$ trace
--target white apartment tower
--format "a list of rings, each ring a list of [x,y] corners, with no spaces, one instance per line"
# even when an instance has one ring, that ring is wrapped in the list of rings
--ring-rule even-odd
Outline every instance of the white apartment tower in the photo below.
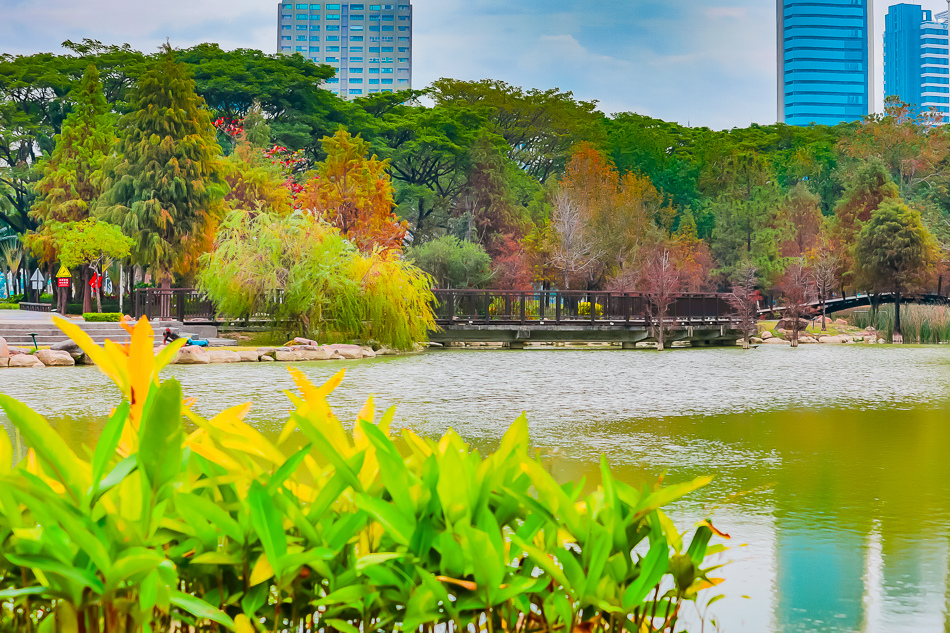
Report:
[[[281,2],[278,6],[278,52],[286,55],[299,54],[313,62],[330,65],[336,70],[336,76],[328,81],[327,89],[345,98],[355,98],[376,93],[408,89],[412,87],[412,7],[409,0],[402,0],[401,4],[325,4]]]

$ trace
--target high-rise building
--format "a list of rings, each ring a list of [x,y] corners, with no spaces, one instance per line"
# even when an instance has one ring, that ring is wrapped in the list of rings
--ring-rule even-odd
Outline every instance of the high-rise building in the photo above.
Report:
[[[873,26],[871,0],[777,0],[778,48],[778,120],[793,125],[807,125],[813,123],[833,125],[838,123],[859,120],[873,110],[873,73],[871,69]]]
[[[327,88],[345,98],[354,98],[376,93],[409,89],[412,85],[412,7],[409,0],[402,0],[401,4],[348,4],[279,3],[278,8],[278,52],[284,54],[301,54],[312,62],[330,65],[336,70],[336,76],[328,81]]]
[[[898,4],[890,7],[886,16],[884,39],[884,84],[885,96],[895,96],[914,107],[918,113],[934,109],[943,113],[950,113],[950,60],[948,56],[948,20],[946,12],[933,16],[931,11],[922,9],[920,5]]]

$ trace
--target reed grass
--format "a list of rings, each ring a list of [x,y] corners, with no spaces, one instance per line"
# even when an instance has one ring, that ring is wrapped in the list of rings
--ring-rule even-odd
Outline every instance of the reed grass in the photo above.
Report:
[[[915,305],[911,304],[901,306],[902,328],[904,343],[925,344],[937,344],[950,341],[950,306]],[[894,330],[894,305],[886,305],[875,311],[856,311],[849,316],[848,321],[850,325],[861,328],[873,327],[887,339],[891,340]]]

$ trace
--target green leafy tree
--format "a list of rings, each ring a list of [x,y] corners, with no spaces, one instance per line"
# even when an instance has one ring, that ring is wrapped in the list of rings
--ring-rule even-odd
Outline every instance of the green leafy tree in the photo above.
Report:
[[[453,236],[446,236],[412,247],[406,251],[407,259],[433,277],[440,288],[484,288],[492,279],[492,259],[480,244],[460,240]]]
[[[51,231],[62,265],[70,269],[79,267],[93,274],[101,275],[111,261],[128,257],[134,241],[124,235],[119,228],[113,225],[91,218],[80,222],[74,222],[52,225]],[[97,285],[95,296],[97,304],[97,312],[102,312],[101,297],[101,288]],[[89,306],[84,299],[83,312],[89,312]],[[89,282],[88,273],[82,281]],[[85,288],[90,288],[89,283],[84,283]]]
[[[779,215],[781,202],[780,193],[776,188],[756,188],[749,200],[738,199],[722,196],[711,205],[716,221],[711,247],[720,268],[715,271],[725,282],[732,280],[741,268],[751,265],[756,269],[760,279],[768,286],[775,285],[784,270],[784,262],[779,250],[781,232]]]
[[[888,199],[881,203],[861,229],[855,242],[854,254],[857,278],[862,285],[875,292],[890,292],[894,294],[895,310],[894,332],[897,336],[901,333],[900,305],[902,297],[920,288],[928,279],[939,259],[939,249],[936,241],[923,224],[919,211],[912,209],[898,199]]]
[[[99,213],[103,219],[122,227],[124,232],[136,241],[131,254],[137,262],[149,268],[167,289],[174,271],[187,271],[195,265],[199,255],[209,247],[223,206],[222,199],[227,190],[219,157],[220,150],[208,110],[199,96],[185,66],[177,61],[174,52],[166,44],[161,55],[151,64],[139,83],[134,96],[134,109],[120,120],[119,157],[109,171],[106,191],[99,203]]]

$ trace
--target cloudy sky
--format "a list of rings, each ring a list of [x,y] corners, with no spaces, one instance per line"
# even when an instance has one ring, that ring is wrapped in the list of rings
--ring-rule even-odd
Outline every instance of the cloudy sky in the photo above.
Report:
[[[442,76],[466,79],[498,78],[521,86],[572,90],[578,98],[598,100],[604,112],[631,111],[688,124],[724,128],[776,121],[775,4],[774,0],[415,0],[414,84],[419,88]],[[180,47],[213,40],[226,48],[249,47],[273,52],[276,41],[276,0],[0,0],[0,52],[19,54],[59,50],[61,41],[87,37],[109,43],[129,43],[142,51],[152,51],[167,38]],[[881,38],[888,1],[877,0],[876,6],[877,56],[881,55]],[[944,0],[922,0],[924,8],[946,10]]]

